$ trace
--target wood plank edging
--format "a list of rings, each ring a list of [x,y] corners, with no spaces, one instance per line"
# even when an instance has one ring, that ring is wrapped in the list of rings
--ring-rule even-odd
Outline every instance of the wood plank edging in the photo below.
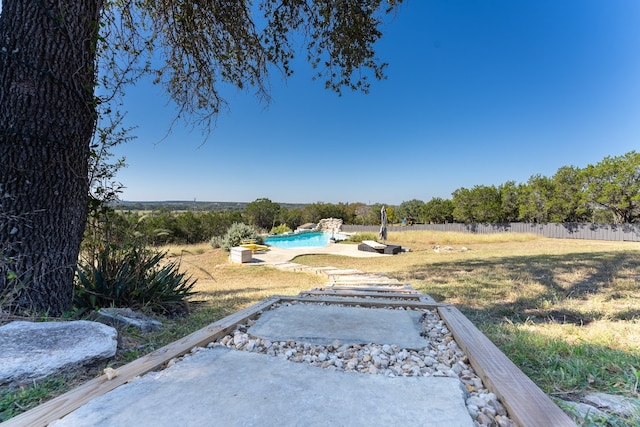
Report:
[[[385,300],[381,298],[351,298],[336,296],[315,297],[311,296],[307,297],[303,296],[281,296],[281,302],[301,302],[314,303],[337,304],[350,306],[373,307],[379,308],[390,307],[406,307],[422,309],[433,309],[441,306],[443,304],[420,301],[414,299],[410,300]]]
[[[576,423],[564,412],[492,342],[467,318],[455,307],[449,305],[439,307],[438,311],[442,319],[447,325],[457,343],[468,357],[471,364],[486,386],[497,396],[507,409],[509,416],[521,427],[575,427]]]
[[[299,293],[302,296],[329,296],[352,297],[388,298],[403,298],[409,301],[414,300],[418,301],[421,300],[421,296],[417,294],[383,292],[365,291],[367,292],[349,291],[330,290],[326,291],[307,291]]]
[[[38,406],[14,417],[0,424],[3,427],[45,427],[50,423],[63,417],[91,400],[112,390],[138,377],[156,369],[176,357],[182,356],[195,347],[203,346],[234,329],[237,325],[257,316],[260,312],[280,301],[280,297],[272,297],[232,314],[186,336],[125,365],[117,368],[118,376],[108,380],[106,375],[102,375]]]
[[[369,286],[348,286],[332,285],[313,288],[314,291],[336,290],[340,291],[344,290],[359,291],[370,291],[380,293],[388,292],[395,293],[405,293],[411,295],[423,295],[417,291],[406,287],[406,285],[398,284],[399,285]]]

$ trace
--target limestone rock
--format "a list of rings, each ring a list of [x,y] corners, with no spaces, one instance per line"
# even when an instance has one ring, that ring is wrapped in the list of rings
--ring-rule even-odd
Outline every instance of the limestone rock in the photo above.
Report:
[[[583,401],[615,415],[625,417],[640,416],[640,399],[629,398],[622,396],[603,393],[588,393],[582,399]]]
[[[78,366],[113,357],[117,349],[117,332],[114,328],[100,323],[87,321],[53,322],[39,322],[15,321],[0,327],[0,385],[41,379],[57,372]]]
[[[338,218],[324,218],[319,221],[317,228],[319,231],[335,233],[339,233],[342,227],[343,220]]]
[[[593,406],[583,403],[579,402],[567,401],[563,401],[561,406],[568,407],[577,416],[580,423],[583,423],[587,420],[604,420],[608,418],[608,414],[598,409]]]
[[[157,330],[162,328],[162,323],[129,308],[115,308],[103,308],[98,311],[96,320],[115,327],[122,326],[133,326],[145,332]]]

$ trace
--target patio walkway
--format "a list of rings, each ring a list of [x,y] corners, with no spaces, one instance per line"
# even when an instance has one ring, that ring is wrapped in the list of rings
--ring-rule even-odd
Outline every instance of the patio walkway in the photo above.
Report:
[[[288,262],[300,255],[317,254],[324,254],[339,255],[364,258],[369,257],[391,256],[393,255],[385,255],[372,252],[359,251],[356,244],[338,244],[332,243],[325,247],[319,248],[307,248],[285,249],[273,247],[267,252],[258,252],[253,254],[252,264],[275,264]]]

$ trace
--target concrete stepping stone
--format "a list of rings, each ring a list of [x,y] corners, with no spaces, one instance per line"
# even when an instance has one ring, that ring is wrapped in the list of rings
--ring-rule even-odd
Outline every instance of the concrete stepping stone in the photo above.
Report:
[[[406,349],[424,349],[430,342],[421,336],[422,328],[420,322],[421,312],[386,309],[375,309],[356,307],[345,307],[333,305],[294,304],[289,306],[282,306],[265,312],[248,331],[252,335],[274,341],[294,340],[311,344],[328,345],[338,340],[343,344],[395,344]]]
[[[346,276],[330,277],[331,283],[342,284],[368,284],[373,283],[381,285],[388,284],[400,284],[400,282],[396,280],[383,277],[376,276],[370,275],[353,275],[351,276]]]
[[[301,264],[295,263],[285,262],[287,263],[283,263],[271,264],[271,266],[281,270],[290,270],[294,271],[299,270],[304,270],[308,268],[308,267]]]
[[[361,274],[363,273],[359,270],[353,269],[324,269],[320,272],[328,277],[332,276],[351,275],[357,274]]]
[[[94,399],[65,417],[50,424],[51,427],[71,427],[145,425],[159,427],[220,425],[225,426],[345,426],[368,425],[382,426],[415,425],[430,427],[472,427],[474,424],[465,406],[462,384],[458,378],[414,377],[389,378],[384,376],[331,371],[303,364],[291,362],[265,355],[216,347],[198,352],[160,372],[153,372]]]

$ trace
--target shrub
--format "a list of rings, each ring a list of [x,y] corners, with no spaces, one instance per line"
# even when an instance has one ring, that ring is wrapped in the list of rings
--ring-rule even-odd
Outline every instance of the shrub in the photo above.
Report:
[[[126,248],[118,249],[108,246],[99,251],[94,261],[81,261],[78,266],[74,300],[74,309],[79,312],[110,306],[138,309],[147,308],[163,314],[179,314],[187,310],[186,299],[193,294],[192,289],[197,281],[179,272],[180,263],[175,261],[163,262],[166,253],[155,252],[138,245],[132,245]]]
[[[287,224],[281,224],[271,229],[270,234],[280,234],[289,233],[292,231],[291,228],[289,228]]]
[[[216,248],[220,248],[223,246],[224,242],[224,236],[213,236],[210,240],[210,244],[214,249]]]
[[[370,240],[377,241],[378,239],[378,235],[374,233],[370,233],[367,232],[363,233],[357,233],[351,236],[348,240],[352,242],[359,243],[360,243],[364,240]]]
[[[244,242],[251,240],[256,242],[254,243],[263,244],[264,240],[252,226],[242,223],[233,223],[225,235],[225,236],[220,239],[216,237],[212,238],[210,242],[214,248],[216,247],[220,247],[228,251],[231,247],[238,246]]]

